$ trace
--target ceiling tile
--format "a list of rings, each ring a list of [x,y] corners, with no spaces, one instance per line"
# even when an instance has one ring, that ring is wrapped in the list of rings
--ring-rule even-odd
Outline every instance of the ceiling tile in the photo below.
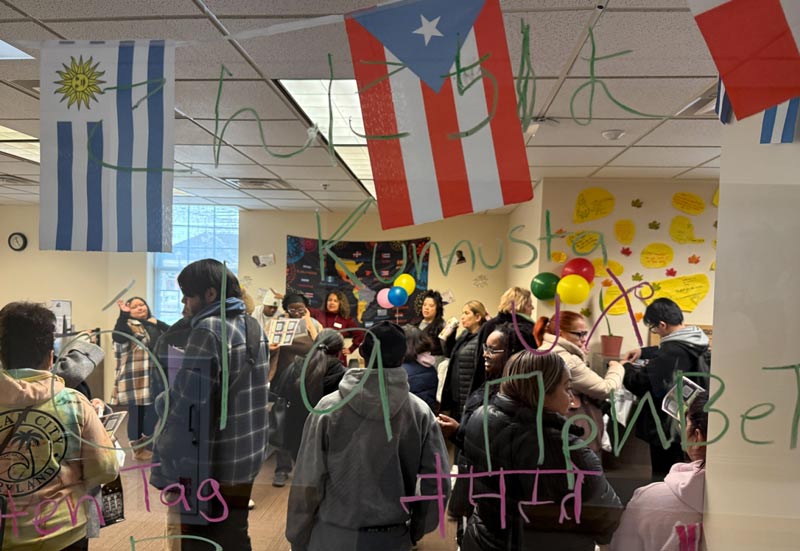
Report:
[[[189,163],[196,163],[215,164],[215,147],[208,145],[175,145],[175,160],[180,162]],[[220,164],[253,164],[251,161],[228,146],[223,146],[219,148],[219,156],[218,160]]]
[[[341,168],[328,166],[320,167],[301,167],[275,166],[270,168],[284,180],[291,179],[308,179],[331,180],[351,180],[350,176]]]
[[[711,160],[707,162],[702,165],[702,168],[720,168],[721,164],[721,157],[717,157],[717,158]]]
[[[305,208],[312,209],[319,208],[319,204],[314,201],[309,199],[307,200],[278,199],[271,199],[267,200],[270,204],[275,206],[279,208],[296,208],[301,209]]]
[[[272,179],[276,176],[269,171],[257,165],[220,165],[216,167],[212,164],[194,164],[193,167],[204,174],[221,178],[258,178]]]
[[[176,145],[209,145],[213,144],[213,121],[209,127],[209,131],[200,127],[195,123],[189,120],[181,118],[175,118],[175,141]]]
[[[268,146],[282,146],[298,148],[304,145],[308,139],[308,128],[299,121],[277,121],[263,120],[259,122]],[[220,122],[219,136],[227,142],[236,145],[245,145],[258,146],[262,145],[258,121],[234,120],[223,131],[224,121]],[[213,129],[214,120],[201,120],[200,123],[207,128]]]
[[[355,201],[360,202],[369,198],[365,191],[348,191],[344,192],[326,191],[309,191],[308,195],[315,199],[327,201]]]
[[[612,162],[611,166],[622,166],[689,167],[699,165],[720,154],[720,148],[688,147],[633,147],[626,151]]]
[[[535,135],[528,140],[528,146],[551,146],[555,145],[572,146],[582,145],[589,146],[629,145],[659,123],[655,120],[616,119],[606,120],[595,120],[586,126],[577,125],[572,119],[559,119],[558,123],[549,122],[540,125]],[[619,139],[615,141],[609,141],[602,137],[601,132],[613,129],[623,130],[625,134]]]
[[[596,53],[598,57],[626,50],[633,50],[627,54],[603,60],[597,60],[595,64],[596,75],[600,78],[604,76],[716,76],[717,70],[691,12],[684,11],[634,11],[630,12],[612,11],[605,12],[594,27]],[[588,39],[581,53],[582,59],[577,59],[570,75],[589,76],[591,44]],[[618,8],[617,2],[611,2],[611,8]]]
[[[623,150],[623,147],[527,147],[527,154],[529,165],[533,167],[540,166],[569,166],[579,162],[582,166],[591,165],[598,166],[604,164],[614,156]]]
[[[38,139],[40,126],[38,112],[34,118],[26,119],[10,119],[0,120],[0,125],[34,137]]]
[[[319,191],[342,192],[348,192],[357,191],[361,189],[359,185],[354,181],[350,180],[321,180],[313,179],[288,179],[286,180],[292,187],[306,191]]]
[[[229,187],[221,186],[217,188],[193,189],[187,190],[194,195],[202,197],[211,198],[216,201],[218,198],[239,199],[250,199],[251,197],[235,189]],[[187,188],[179,188],[184,190]]]
[[[723,125],[716,119],[707,120],[685,119],[673,119],[666,122],[636,144],[640,145],[687,146],[712,146],[717,147],[721,146],[722,132]]]
[[[174,182],[174,186],[178,188],[187,190],[206,189],[213,189],[227,187],[223,184],[213,179],[203,177],[201,178],[187,178],[183,177],[179,178],[177,176]]]
[[[612,167],[604,167],[593,176],[599,178],[670,178],[687,169],[686,168],[676,167]]]
[[[271,203],[273,199],[289,199],[308,200],[308,196],[299,191],[287,190],[247,190],[247,193],[257,198],[269,201]]]
[[[40,169],[38,164],[21,161],[16,162],[12,161],[10,162],[0,162],[0,173],[23,176],[34,175],[40,175]]]
[[[717,79],[699,78],[621,78],[604,81],[610,94],[619,102],[631,109],[659,118],[674,115],[691,100],[714,83]],[[574,94],[589,79],[567,79],[547,114],[551,117],[571,117],[570,103]],[[612,102],[601,86],[597,85],[595,89],[594,100],[591,105],[593,117],[612,118],[639,116],[630,114]],[[591,86],[585,86],[575,98],[574,107],[575,116],[582,121],[587,120],[590,106],[589,101]]]
[[[40,110],[38,100],[31,97],[8,86],[0,84],[0,119],[11,119],[15,118],[22,119],[34,119],[38,120]]]
[[[332,161],[327,149],[322,147],[311,147],[297,154],[290,157],[281,157],[274,155],[289,155],[297,150],[297,148],[285,147],[271,147],[269,152],[262,146],[237,146],[238,150],[265,165],[286,166],[328,166],[335,165],[337,161]]]
[[[219,100],[220,132],[227,119],[241,109],[246,108],[255,110],[261,119],[295,119],[295,115],[275,92],[264,82],[259,80],[247,81],[237,81],[233,80],[224,82]],[[219,84],[213,81],[196,82],[192,81],[179,81],[175,83],[176,91],[175,107],[193,118],[214,120]],[[239,114],[238,119],[255,119],[255,115],[250,112]],[[230,141],[226,130],[225,139]],[[207,127],[213,129],[213,122]],[[270,126],[267,122],[265,129]]]
[[[535,166],[530,167],[531,177],[535,179],[552,177],[579,178],[588,176],[598,167],[594,166],[588,167],[584,166]]]
[[[117,17],[141,16],[145,14],[162,16],[179,15],[197,15],[201,13],[191,0],[171,0],[167,2],[160,0],[138,0],[134,2],[123,0],[86,0],[54,3],[50,0],[27,0],[19,4],[26,12],[37,18],[44,20],[59,18],[90,18],[112,14]]]
[[[720,168],[710,168],[702,167],[693,169],[677,177],[677,179],[719,179],[720,175]]]

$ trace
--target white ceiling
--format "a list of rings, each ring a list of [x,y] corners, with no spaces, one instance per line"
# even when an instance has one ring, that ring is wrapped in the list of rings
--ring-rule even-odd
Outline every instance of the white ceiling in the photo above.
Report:
[[[220,64],[224,64],[234,75],[226,78],[220,109],[225,118],[244,106],[256,109],[263,124],[267,146],[284,154],[305,143],[310,123],[274,82],[280,79],[328,79],[327,54],[332,54],[335,78],[354,78],[344,25],[339,23],[267,37],[236,41],[223,40],[223,36],[283,23],[348,12],[376,4],[376,0],[82,0],[0,0],[0,39],[10,42],[73,39],[163,38],[189,42],[176,52],[176,168],[192,169],[175,175],[176,203],[236,205],[244,209],[327,210],[352,209],[365,199],[373,182],[360,182],[338,157],[332,161],[321,133],[311,149],[288,159],[274,157],[261,147],[257,123],[250,115],[229,124],[218,166],[214,166],[212,140]],[[718,179],[721,128],[714,115],[678,116],[684,107],[716,83],[716,70],[684,0],[501,0],[514,72],[518,71],[522,43],[520,21],[531,25],[531,55],[537,79],[534,114],[548,118],[527,142],[531,177]],[[39,79],[38,60],[0,62],[0,125],[37,137],[39,108],[37,93],[25,89],[26,82]],[[598,56],[631,49],[629,54],[597,61],[596,71],[616,100],[637,111],[658,116],[644,117],[620,109],[597,86],[591,123],[582,127],[570,117],[570,104],[574,91],[588,80],[590,47],[585,35],[593,24]],[[0,204],[38,203],[38,164],[0,154]],[[229,181],[244,178],[281,179],[286,189],[263,191],[239,191]],[[585,117],[589,106],[586,88],[573,103],[578,116]],[[623,129],[626,134],[614,143],[601,138],[602,130]],[[39,50],[23,44],[20,48],[38,58]]]

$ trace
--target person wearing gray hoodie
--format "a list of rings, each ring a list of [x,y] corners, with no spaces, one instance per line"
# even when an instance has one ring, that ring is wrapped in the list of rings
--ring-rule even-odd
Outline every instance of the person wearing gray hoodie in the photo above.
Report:
[[[406,510],[400,498],[418,495],[436,496],[441,483],[445,503],[449,493],[449,479],[418,479],[418,475],[449,471],[446,447],[440,430],[432,412],[425,402],[409,392],[407,372],[400,368],[406,352],[406,339],[402,328],[393,323],[383,322],[372,327],[360,349],[361,355],[369,361],[376,338],[379,343],[385,390],[381,390],[379,368],[351,368],[345,374],[337,391],[322,398],[306,421],[288,504],[286,535],[294,551],[349,550],[408,551],[423,535],[436,529],[440,520],[437,499],[416,501]],[[384,417],[384,405],[388,407],[387,415],[391,432],[389,438]]]
[[[658,298],[647,307],[643,319],[650,332],[660,337],[660,345],[656,347],[637,348],[627,353],[625,359],[623,385],[639,398],[650,394],[658,411],[659,419],[653,419],[646,409],[637,419],[636,436],[649,443],[650,449],[653,481],[663,480],[673,464],[684,461],[684,454],[680,442],[680,437],[674,429],[671,419],[661,408],[662,399],[676,383],[676,375],[679,370],[685,373],[698,371],[699,357],[707,355],[709,348],[709,338],[697,326],[685,326],[682,312],[677,304],[668,298]],[[664,449],[660,441],[657,429],[659,423],[664,433],[670,440],[670,447]],[[690,377],[697,383],[708,390],[708,377]],[[648,361],[643,365],[632,364],[641,358]]]

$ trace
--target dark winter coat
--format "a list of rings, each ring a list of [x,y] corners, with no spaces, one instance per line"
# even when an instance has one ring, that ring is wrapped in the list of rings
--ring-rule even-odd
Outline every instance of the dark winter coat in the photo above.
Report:
[[[410,392],[424,401],[434,412],[436,405],[436,393],[438,385],[438,375],[435,367],[426,367],[415,361],[413,362],[406,362],[401,365],[408,375],[408,380]]]
[[[478,334],[465,331],[456,340],[454,331],[444,344],[444,353],[450,357],[447,373],[442,392],[442,409],[449,409],[454,420],[460,419],[469,394],[475,370],[478,365],[483,370],[484,362],[481,355],[480,362],[476,364],[476,348],[478,348]]]
[[[577,475],[574,490],[569,489],[566,475],[545,473],[537,478],[532,474],[505,475],[506,528],[501,528],[501,500],[495,496],[500,493],[500,476],[475,478],[473,496],[484,494],[488,497],[476,498],[477,506],[468,524],[461,550],[466,551],[486,550],[497,551],[534,550],[593,551],[596,543],[609,543],[624,508],[604,475],[586,475],[579,488]],[[537,466],[539,451],[536,411],[520,404],[499,393],[487,408],[481,408],[470,418],[466,431],[465,452],[476,473],[489,471],[484,442],[483,416],[487,415],[492,471],[505,470],[566,469],[566,463],[562,450],[562,428],[567,420],[560,415],[545,411],[542,415],[544,462]],[[575,468],[587,471],[602,472],[601,462],[591,450],[584,448],[570,452],[570,458]],[[576,498],[582,503],[580,523],[576,523],[574,512]],[[568,440],[573,445],[579,438],[571,433]],[[562,506],[568,517],[560,524]],[[529,505],[532,499],[549,504]],[[580,487],[580,494],[572,496]]]
[[[648,361],[645,366],[638,368],[629,363],[624,364],[625,374],[623,381],[624,386],[635,395],[640,398],[650,393],[659,416],[659,421],[666,436],[674,442],[680,442],[680,436],[673,428],[674,424],[672,418],[661,409],[662,400],[667,393],[676,383],[675,376],[678,370],[685,372],[697,371],[698,356],[705,354],[708,349],[708,338],[699,328],[692,326],[677,331],[662,339],[659,347],[648,347],[642,348],[641,358]],[[646,406],[636,422],[636,436],[654,445],[660,445],[656,422]],[[708,379],[691,377],[694,381],[707,389]]]
[[[304,357],[298,357],[271,384],[271,392],[287,399],[286,424],[284,431],[284,449],[290,452],[295,460],[300,446],[305,422],[310,412],[303,402],[300,385],[300,377],[302,370]],[[326,362],[323,376],[321,381],[313,382],[312,377],[307,376],[306,392],[309,403],[314,407],[322,397],[338,390],[339,383],[344,375],[345,368],[337,356],[326,356]]]

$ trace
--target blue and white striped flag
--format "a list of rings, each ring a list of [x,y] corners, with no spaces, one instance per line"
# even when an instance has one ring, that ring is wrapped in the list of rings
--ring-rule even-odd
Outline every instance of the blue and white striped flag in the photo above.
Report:
[[[760,144],[792,143],[799,140],[800,126],[798,123],[798,116],[800,116],[800,96],[765,110],[763,116]]]
[[[157,40],[103,42],[46,42],[41,51],[41,124],[40,249],[106,251],[171,251],[172,192],[174,155],[174,43]]]
[[[715,106],[715,111],[718,117],[723,124],[729,124],[733,115],[733,112],[730,100],[725,90],[725,87],[721,79],[718,79],[717,96]]]

